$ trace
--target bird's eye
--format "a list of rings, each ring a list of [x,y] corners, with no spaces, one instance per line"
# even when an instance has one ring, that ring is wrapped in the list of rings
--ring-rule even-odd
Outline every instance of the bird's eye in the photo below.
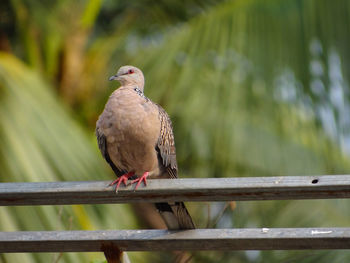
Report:
[[[134,72],[134,70],[133,69],[129,69],[128,72],[128,74],[133,74]]]

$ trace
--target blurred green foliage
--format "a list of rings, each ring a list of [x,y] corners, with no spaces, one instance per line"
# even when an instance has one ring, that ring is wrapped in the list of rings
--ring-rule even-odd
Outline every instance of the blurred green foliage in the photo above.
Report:
[[[349,84],[350,62],[350,1],[305,0],[157,1],[93,1],[45,1],[11,0],[0,3],[0,148],[0,182],[23,181],[89,180],[112,179],[113,175],[98,153],[93,132],[96,119],[116,83],[107,83],[107,79],[120,65],[131,64],[143,69],[146,79],[146,94],[165,108],[173,119],[181,177],[281,176],[287,175],[334,174],[348,173],[350,168],[350,95]],[[312,201],[288,201],[244,202],[227,208],[220,219],[216,219],[226,204],[188,204],[200,228],[211,224],[220,227],[276,227],[349,226],[350,205],[348,200],[316,200]],[[127,205],[100,205],[94,206],[34,207],[0,208],[0,231],[31,230],[138,228],[137,221]],[[350,253],[345,251],[280,251],[216,252],[195,252],[192,262],[346,262],[350,260]],[[67,253],[62,255],[40,254],[0,254],[0,262],[103,262],[102,254]],[[168,257],[161,253],[129,253],[133,262],[167,262]]]

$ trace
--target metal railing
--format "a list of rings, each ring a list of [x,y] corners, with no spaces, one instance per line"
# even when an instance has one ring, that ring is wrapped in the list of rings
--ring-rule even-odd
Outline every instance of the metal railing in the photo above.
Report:
[[[133,186],[121,187],[116,195],[113,187],[108,187],[109,182],[103,181],[79,182],[6,183],[0,183],[0,206],[89,204],[179,201],[236,201],[259,200],[327,199],[332,198],[350,198],[350,175],[320,176],[253,177],[237,178],[177,179],[149,180],[147,187],[141,187],[135,192]],[[235,229],[200,229],[175,231],[161,230],[127,230],[105,231],[34,231],[0,232],[0,253],[13,252],[64,252],[105,251],[114,248],[119,251],[189,250],[274,250],[297,249],[350,249],[350,228],[283,228]]]

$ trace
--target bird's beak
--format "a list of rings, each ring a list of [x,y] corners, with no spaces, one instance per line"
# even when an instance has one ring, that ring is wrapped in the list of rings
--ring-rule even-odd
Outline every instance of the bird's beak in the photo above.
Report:
[[[110,77],[109,80],[110,81],[115,80],[120,76],[117,74],[115,75]]]

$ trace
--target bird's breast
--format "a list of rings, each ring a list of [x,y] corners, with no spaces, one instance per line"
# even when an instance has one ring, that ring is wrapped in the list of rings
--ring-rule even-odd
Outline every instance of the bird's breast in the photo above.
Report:
[[[98,123],[107,140],[109,154],[114,163],[121,169],[140,171],[151,171],[157,164],[157,154],[155,150],[155,146],[158,140],[160,131],[160,125],[159,114],[157,106],[147,98],[139,96],[136,92],[115,92],[110,97],[102,114],[99,119]]]
[[[123,136],[136,137],[135,139],[142,140],[142,138],[149,139],[155,136],[158,139],[160,128],[160,123],[158,115],[158,110],[150,100],[140,96],[135,92],[130,92],[126,94],[123,92],[112,94],[107,106],[106,107],[108,123],[105,126],[110,134]]]

